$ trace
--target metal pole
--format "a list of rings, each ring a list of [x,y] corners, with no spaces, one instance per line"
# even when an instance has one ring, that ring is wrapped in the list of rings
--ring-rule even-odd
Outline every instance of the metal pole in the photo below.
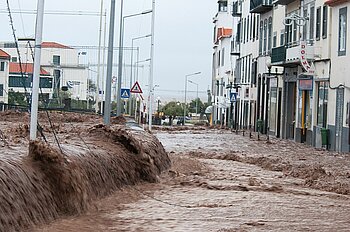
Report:
[[[101,85],[102,93],[102,101],[100,109],[101,109],[101,114],[103,114],[103,107],[104,107],[102,103],[104,102],[105,86],[104,82],[105,66],[105,59],[106,37],[106,31],[107,33],[106,29],[107,23],[106,15],[107,15],[105,11],[105,16],[104,31],[103,54],[103,59],[102,64],[103,62],[102,73],[102,81]]]
[[[121,114],[121,110],[122,106],[121,101],[121,86],[122,74],[123,50],[123,39],[124,27],[123,8],[123,0],[121,0],[120,22],[120,26],[119,45],[119,50],[118,69],[118,86],[116,92],[117,90],[117,116],[120,116]]]
[[[103,5],[103,0],[101,0],[100,20],[99,33],[99,37],[98,54],[98,61],[97,72],[96,89],[95,106],[95,110],[97,114],[99,111],[100,93],[99,95],[100,77],[101,53],[101,49],[102,31],[102,23]]]
[[[134,50],[133,43],[134,42],[132,39],[131,53],[131,57],[130,68],[131,66],[130,73],[130,90],[132,87],[132,82],[133,84],[132,78],[133,74],[132,70],[133,72],[133,52],[134,54],[133,50],[134,52],[133,48]],[[133,100],[131,97],[129,100],[129,114],[131,117],[132,108],[131,110],[133,103],[132,105]]]
[[[151,31],[151,36],[152,34],[151,43],[151,48],[150,59],[151,57],[150,66],[149,85],[149,127],[150,132],[152,129],[152,113],[153,95],[152,89],[153,87],[153,79],[154,53],[154,38],[155,20],[155,0],[152,0],[152,12]]]
[[[37,11],[36,27],[35,42],[34,66],[33,77],[32,98],[31,107],[31,113],[30,136],[30,140],[34,140],[36,139],[37,131],[38,107],[39,91],[40,75],[41,67],[40,69],[41,57],[41,51],[42,37],[43,27],[44,5],[44,0],[38,0]]]
[[[196,100],[196,117],[198,113],[198,84],[196,84],[197,89]]]
[[[187,95],[186,97],[187,91],[187,77],[188,77],[186,74],[185,79],[185,90],[184,105],[184,110],[183,121],[183,125],[185,125],[186,111],[186,102],[187,98],[186,100]]]
[[[114,33],[115,13],[115,0],[111,0],[110,24],[109,33],[108,55],[107,64],[107,68],[106,89],[105,101],[104,114],[104,122],[107,126],[108,125],[110,124],[111,104],[111,87],[112,77],[113,59],[113,55],[114,37]]]

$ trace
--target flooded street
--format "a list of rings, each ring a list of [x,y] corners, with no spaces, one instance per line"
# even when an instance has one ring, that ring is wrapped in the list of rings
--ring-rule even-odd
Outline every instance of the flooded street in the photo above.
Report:
[[[350,231],[350,198],[349,194],[350,172],[350,156],[320,151],[294,142],[274,139],[269,144],[265,141],[257,141],[256,137],[243,136],[224,130],[193,130],[191,131],[155,131],[156,135],[168,152],[172,162],[172,168],[159,178],[159,183],[147,183],[124,187],[112,195],[96,203],[86,214],[75,217],[64,218],[36,229],[35,231],[223,231]]]

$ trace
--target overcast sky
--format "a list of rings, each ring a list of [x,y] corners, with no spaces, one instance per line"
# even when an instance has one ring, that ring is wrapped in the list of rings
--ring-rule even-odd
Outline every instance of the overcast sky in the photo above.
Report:
[[[178,100],[183,100],[183,94],[175,91],[184,91],[184,75],[200,71],[201,75],[196,76],[191,79],[199,84],[199,91],[205,92],[210,84],[211,74],[212,33],[213,29],[212,19],[216,11],[217,0],[156,0],[155,48],[155,58],[154,83],[160,86],[156,94],[161,96],[168,95],[178,96]],[[43,40],[59,42],[68,45],[98,45],[99,17],[95,16],[77,16],[45,15]],[[89,11],[98,12],[100,8],[100,0],[63,0],[57,1],[45,0],[45,11]],[[132,38],[145,35],[150,33],[151,14],[126,19],[125,24],[125,38],[124,46],[131,46]],[[23,14],[13,14],[15,28],[18,37],[33,37],[35,28],[35,15]],[[152,0],[124,0],[124,15],[138,13],[152,8]],[[1,13],[0,18],[1,31],[0,36],[0,41],[13,41],[7,14]],[[9,0],[11,9],[32,10],[36,9],[37,0]],[[149,58],[150,39],[144,39],[137,44],[141,47],[141,60]],[[117,10],[115,45],[117,48],[118,44],[120,1],[116,0]],[[110,1],[104,1],[108,15],[110,8]],[[1,10],[6,9],[6,0],[0,2]],[[195,91],[196,87],[189,83],[189,89]],[[188,94],[194,97],[195,93]],[[106,23],[109,24],[109,16]],[[199,94],[203,97],[207,94]],[[119,58],[115,56],[115,61]],[[142,86],[146,91],[146,86]]]

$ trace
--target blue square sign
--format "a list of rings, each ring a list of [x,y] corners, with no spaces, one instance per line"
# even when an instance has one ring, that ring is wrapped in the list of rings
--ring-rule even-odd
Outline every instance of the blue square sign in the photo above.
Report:
[[[123,89],[122,87],[121,92],[121,98],[126,99],[130,98],[130,89]]]

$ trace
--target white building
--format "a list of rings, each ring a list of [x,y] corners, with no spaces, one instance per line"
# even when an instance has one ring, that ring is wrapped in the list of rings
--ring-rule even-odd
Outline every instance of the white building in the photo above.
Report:
[[[6,94],[7,92],[8,86],[9,68],[10,55],[8,54],[4,51],[0,49],[0,102],[4,103],[8,103],[8,94]]]
[[[235,25],[233,24],[232,7],[232,1],[228,0],[219,0],[218,3],[218,12],[213,19],[214,27],[214,39],[212,65],[212,90],[214,107],[213,122],[215,124],[219,123],[223,125],[228,123],[230,111],[229,109],[230,105],[227,103],[229,98],[229,94],[225,87],[229,83],[233,73],[235,62],[232,62],[231,56],[232,48],[232,32],[235,28]]]
[[[350,25],[349,21],[350,15],[350,1],[345,1],[329,0],[325,2],[327,3],[331,9],[329,20],[332,25],[329,29],[328,36],[332,35],[331,45],[329,49],[331,60],[331,66],[328,70],[324,70],[330,74],[328,97],[326,105],[328,109],[327,120],[327,126],[330,131],[330,140],[331,150],[346,152],[350,152],[350,132],[349,128],[350,124],[350,79],[349,75],[350,71],[350,49],[349,51],[350,43],[350,38],[349,34],[350,30]]]
[[[62,90],[62,87],[68,87],[68,91],[72,99],[81,100],[88,100],[88,74],[89,76],[88,68],[79,64],[79,52],[73,48],[54,42],[42,42],[42,54],[41,67],[48,72],[53,79],[53,91],[50,96],[50,98],[55,98],[58,93]],[[33,43],[29,47],[29,43],[20,43],[19,47],[22,63],[33,63],[33,56],[32,51]],[[14,43],[0,43],[0,47],[11,56],[11,61],[15,63],[19,61],[16,48]]]

